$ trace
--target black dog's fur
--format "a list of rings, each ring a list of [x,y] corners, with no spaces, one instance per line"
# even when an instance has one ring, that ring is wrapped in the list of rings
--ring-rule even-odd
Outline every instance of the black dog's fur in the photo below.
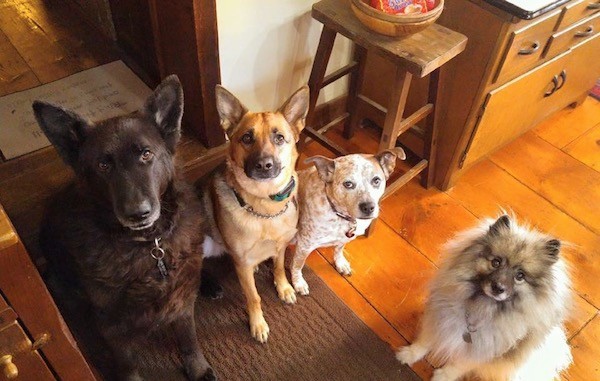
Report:
[[[213,371],[201,352],[196,336],[194,317],[194,306],[199,285],[202,261],[200,224],[201,220],[199,203],[192,189],[178,178],[173,159],[176,144],[180,136],[180,125],[183,112],[183,93],[177,77],[171,76],[162,83],[148,99],[144,108],[135,114],[110,119],[91,125],[76,114],[43,102],[34,102],[33,107],[38,123],[65,161],[76,173],[76,182],[59,194],[49,208],[42,230],[42,244],[54,269],[64,277],[82,286],[95,311],[100,330],[112,348],[120,367],[119,376],[129,380],[140,380],[132,345],[138,337],[147,335],[154,331],[172,330],[176,338],[187,376],[192,380],[216,380]],[[164,260],[169,274],[164,278],[151,254],[155,238],[160,238],[160,246],[166,250]]]

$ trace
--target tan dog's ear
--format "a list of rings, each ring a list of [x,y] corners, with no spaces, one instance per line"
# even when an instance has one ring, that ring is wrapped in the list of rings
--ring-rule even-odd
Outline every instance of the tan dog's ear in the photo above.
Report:
[[[310,95],[308,86],[303,86],[298,90],[282,105],[278,111],[282,114],[294,131],[296,141],[298,141],[300,133],[305,126],[305,120],[308,112]]]
[[[387,180],[395,168],[396,163],[396,159],[406,160],[406,155],[403,149],[399,147],[394,147],[394,148],[382,151],[375,156],[382,168],[384,173]]]
[[[306,159],[304,162],[308,164],[309,163],[313,163],[317,169],[319,176],[323,181],[328,182],[333,181],[333,176],[335,168],[335,161],[331,159],[327,158],[323,156],[318,155]]]
[[[215,91],[217,108],[221,121],[221,126],[230,138],[233,130],[248,110],[233,94],[220,85],[216,85]]]

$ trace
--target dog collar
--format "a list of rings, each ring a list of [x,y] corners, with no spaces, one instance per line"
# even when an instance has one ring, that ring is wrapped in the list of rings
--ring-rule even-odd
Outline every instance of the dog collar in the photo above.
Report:
[[[326,193],[326,197],[330,205],[330,206],[337,216],[351,223],[350,229],[345,233],[346,237],[351,238],[355,236],[355,232],[357,227],[357,223],[356,219],[352,217],[337,210],[334,204],[327,194]]]
[[[276,201],[282,201],[286,199],[290,196],[292,192],[295,188],[296,184],[294,176],[292,176],[290,180],[283,190],[282,190],[278,193],[273,195],[269,195],[269,199]]]
[[[272,219],[280,216],[286,212],[289,206],[290,201],[287,202],[283,208],[278,212],[274,214],[266,214],[260,213],[254,210],[252,206],[245,202],[241,195],[233,188],[231,188],[240,206],[249,213],[256,217],[266,219]],[[296,199],[292,197],[292,201],[297,208]]]

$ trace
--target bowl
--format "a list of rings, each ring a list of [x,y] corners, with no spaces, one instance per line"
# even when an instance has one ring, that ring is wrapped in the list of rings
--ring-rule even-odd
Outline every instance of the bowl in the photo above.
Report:
[[[389,14],[374,8],[362,0],[351,0],[351,7],[354,13],[361,23],[371,30],[384,35],[396,37],[409,35],[421,31],[435,22],[440,16],[442,12],[444,4],[444,0],[438,0],[435,7],[428,12],[415,14]]]

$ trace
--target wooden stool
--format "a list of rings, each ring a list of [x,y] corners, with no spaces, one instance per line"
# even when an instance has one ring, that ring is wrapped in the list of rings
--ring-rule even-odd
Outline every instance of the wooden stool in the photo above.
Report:
[[[323,135],[326,130],[345,120],[344,137],[350,138],[359,122],[359,114],[354,112],[359,98],[385,113],[386,117],[379,146],[379,150],[395,147],[398,136],[412,127],[418,122],[426,118],[426,130],[419,133],[424,140],[424,154],[422,160],[388,186],[383,197],[388,196],[404,185],[419,173],[423,172],[421,184],[425,187],[431,186],[434,174],[435,150],[437,131],[435,119],[440,67],[465,49],[467,39],[464,35],[435,24],[416,34],[400,38],[389,37],[372,32],[362,25],[352,12],[349,1],[341,0],[323,0],[313,5],[312,17],[324,24],[309,80],[310,94],[310,104],[305,131],[306,134],[336,154],[343,155],[347,154],[344,149]],[[387,109],[359,93],[365,66],[367,50],[378,54],[394,63],[396,67],[392,96]],[[318,130],[311,125],[317,99],[321,89],[348,74],[351,74],[345,113]],[[354,42],[353,62],[325,77],[325,73],[337,32]],[[428,103],[410,116],[402,118],[413,74],[421,78],[430,74]]]

